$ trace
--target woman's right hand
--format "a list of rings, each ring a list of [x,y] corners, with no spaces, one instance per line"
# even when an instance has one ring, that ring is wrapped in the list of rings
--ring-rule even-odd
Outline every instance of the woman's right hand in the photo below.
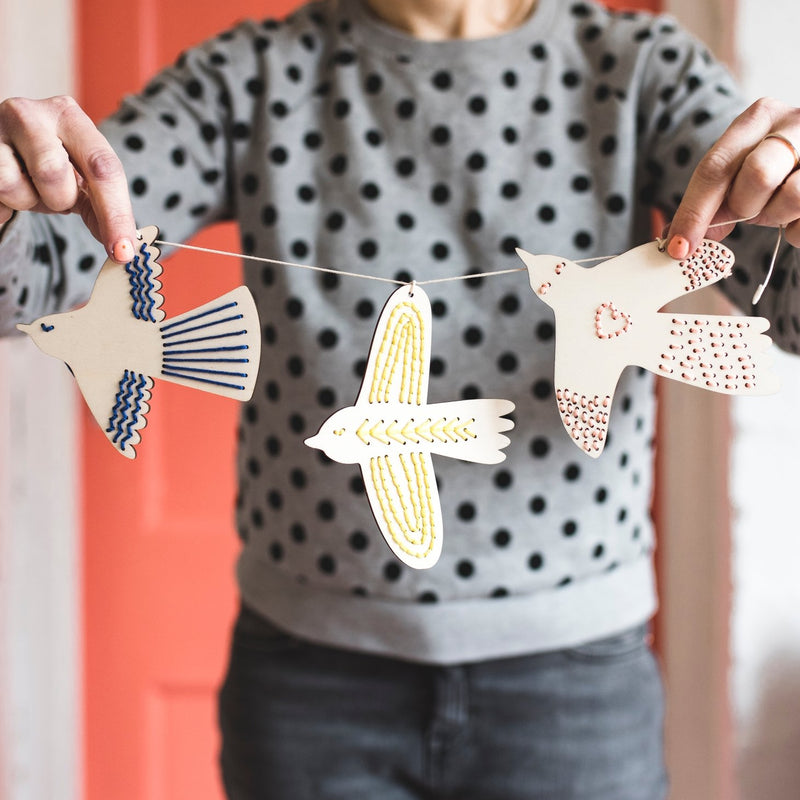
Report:
[[[0,103],[0,228],[17,211],[29,210],[47,213],[78,213],[97,240],[103,244],[109,256],[121,264],[133,259],[136,230],[124,169],[118,157],[105,138],[73,98],[62,96],[41,100],[12,98]]]

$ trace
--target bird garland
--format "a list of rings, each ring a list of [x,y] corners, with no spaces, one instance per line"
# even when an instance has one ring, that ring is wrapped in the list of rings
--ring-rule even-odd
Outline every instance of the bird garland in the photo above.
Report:
[[[672,260],[656,240],[589,268],[555,255],[535,255],[519,249],[533,292],[554,310],[556,328],[554,383],[559,414],[570,437],[587,455],[597,459],[605,446],[615,388],[623,368],[636,364],[664,377],[724,394],[761,395],[778,391],[778,378],[770,371],[768,321],[759,317],[671,313],[660,309],[671,300],[730,276],[734,254],[717,241],[705,240],[693,254],[681,261]],[[376,325],[364,378],[354,405],[336,411],[306,443],[339,463],[359,463],[370,508],[388,545],[401,561],[415,568],[430,568],[441,555],[443,519],[431,455],[435,454],[483,464],[504,461],[514,403],[499,398],[427,403],[432,328],[430,301],[419,283],[404,284],[389,297]],[[244,286],[171,319],[165,321],[156,226],[140,230],[139,252],[127,266],[105,261],[87,304],[77,310],[45,316],[28,325],[18,325],[44,352],[67,362],[91,411],[113,446],[125,457],[135,458],[156,378],[243,401],[252,397],[259,365],[261,330],[254,298]]]
[[[28,334],[42,351],[67,363],[95,419],[118,452],[133,460],[145,424],[156,378],[243,401],[252,397],[259,364],[261,336],[256,305],[250,292],[244,285],[210,302],[165,321],[160,280],[160,250],[154,243],[159,231],[153,226],[139,230],[138,254],[124,267],[109,259],[102,265],[88,303],[77,310],[44,316],[29,325],[17,325],[18,329]]]

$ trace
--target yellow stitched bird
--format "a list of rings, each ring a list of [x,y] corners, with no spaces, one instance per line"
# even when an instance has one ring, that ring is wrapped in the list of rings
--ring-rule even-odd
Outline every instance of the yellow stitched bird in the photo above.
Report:
[[[503,417],[515,408],[508,400],[479,399],[429,404],[427,400],[431,342],[431,308],[426,294],[419,286],[403,286],[391,295],[377,323],[363,383],[354,406],[337,411],[325,421],[317,435],[306,440],[306,445],[323,450],[329,457],[341,463],[359,463],[370,505],[380,530],[394,553],[405,563],[416,568],[429,568],[438,560],[442,545],[442,515],[431,453],[490,465],[505,460],[501,451],[510,441],[500,432],[512,429],[513,421]]]
[[[555,388],[559,411],[564,425],[574,442],[591,457],[599,456],[605,444],[613,394],[622,370],[629,365],[639,365],[659,375],[716,392],[752,395],[770,394],[778,390],[778,379],[770,370],[767,352],[772,340],[762,333],[770,326],[765,318],[737,316],[682,314],[659,311],[667,302],[729,276],[734,262],[733,252],[718,242],[706,239],[692,255],[679,262],[660,250],[657,242],[647,243],[590,269],[553,255],[535,255],[517,249],[528,270],[532,290],[554,310],[556,323]]]
[[[17,325],[18,329],[28,334],[43,352],[67,362],[91,411],[114,448],[132,460],[150,407],[153,377],[240,400],[250,399],[254,388],[260,358],[260,326],[254,300],[244,285],[217,299],[165,322],[160,280],[159,249],[153,244],[159,230],[152,226],[141,230],[138,255],[124,267],[108,259],[99,272],[89,302],[78,310],[45,316],[28,325]]]

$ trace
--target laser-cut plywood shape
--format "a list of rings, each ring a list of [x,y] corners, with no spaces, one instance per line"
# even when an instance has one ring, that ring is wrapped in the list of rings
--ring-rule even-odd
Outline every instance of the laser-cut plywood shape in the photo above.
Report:
[[[705,240],[691,256],[679,262],[660,250],[657,242],[647,243],[589,269],[554,255],[535,255],[517,250],[528,270],[532,290],[555,311],[556,343],[554,382],[557,402],[563,424],[574,442],[591,457],[598,457],[604,448],[614,391],[623,368],[629,365],[639,365],[659,375],[716,392],[741,395],[764,395],[778,391],[778,379],[770,370],[770,338],[762,333],[770,326],[765,318],[737,316],[678,314],[659,311],[669,301],[730,276],[734,261],[733,253],[717,241]]]
[[[160,250],[154,244],[159,229],[153,226],[140,230],[139,253],[124,267],[108,259],[101,268],[88,303],[75,311],[45,316],[28,325],[16,326],[28,334],[42,351],[67,363],[92,413],[113,446],[127,458],[135,458],[141,430],[145,425],[155,378],[245,401],[252,396],[260,359],[260,326],[254,300],[244,285],[212,301],[165,322],[161,284]]]
[[[335,412],[305,444],[322,450],[335,462],[360,464],[369,503],[378,525],[389,546],[401,561],[414,568],[429,568],[437,562],[442,548],[442,516],[431,453],[492,465],[506,459],[501,451],[510,441],[502,432],[513,428],[513,422],[503,416],[514,410],[514,404],[507,400],[479,399],[429,404],[427,400],[431,346],[431,311],[428,297],[420,287],[404,286],[392,293],[378,320],[369,355],[368,365],[355,405]]]

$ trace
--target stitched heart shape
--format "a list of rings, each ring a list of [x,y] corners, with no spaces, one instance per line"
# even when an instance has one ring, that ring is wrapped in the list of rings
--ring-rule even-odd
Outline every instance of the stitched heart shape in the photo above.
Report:
[[[622,311],[612,302],[604,302],[597,309],[595,315],[595,326],[597,338],[606,339],[610,339],[615,338],[625,333],[630,329],[631,323],[631,319],[629,315]]]

